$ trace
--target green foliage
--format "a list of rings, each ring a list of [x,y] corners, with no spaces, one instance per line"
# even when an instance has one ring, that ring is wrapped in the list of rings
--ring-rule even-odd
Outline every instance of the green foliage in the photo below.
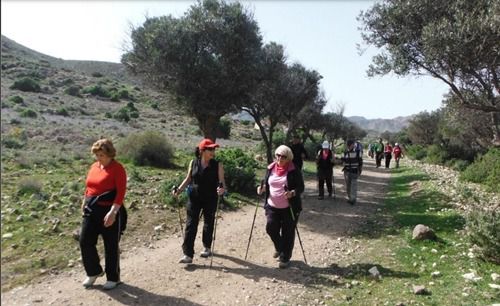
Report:
[[[13,101],[11,102],[18,104],[22,104],[24,101],[24,99],[20,96],[17,95],[9,97],[9,101]]]
[[[69,116],[69,112],[63,107],[60,108],[55,111],[56,115],[65,116],[65,117]]]
[[[221,119],[217,128],[217,137],[219,138],[228,139],[230,138],[231,128],[231,122],[229,119],[221,118]]]
[[[72,85],[64,89],[64,93],[73,96],[80,97],[81,95],[80,93],[81,87],[77,85]]]
[[[9,88],[14,89],[15,89],[27,92],[41,92],[41,88],[38,82],[32,78],[26,77],[15,81],[13,85]]]
[[[121,144],[120,153],[132,161],[135,165],[142,166],[151,166],[161,168],[168,168],[172,163],[173,153],[173,149],[171,144],[167,142],[165,136],[158,132],[150,131],[145,131],[145,132],[130,134]]]
[[[441,146],[437,145],[431,145],[427,147],[427,155],[425,159],[426,163],[437,164],[444,164],[445,161],[447,157],[447,153]]]
[[[467,224],[467,234],[470,241],[474,244],[479,247],[482,258],[500,265],[500,213],[494,210],[490,211],[485,211],[477,209],[469,213],[466,220]]]
[[[36,118],[38,116],[36,111],[33,110],[29,108],[25,109],[22,109],[20,113],[21,118],[22,117],[29,118]]]
[[[223,163],[225,175],[225,181],[229,191],[244,193],[253,192],[255,187],[255,169],[257,168],[258,164],[252,157],[238,148],[221,149],[217,154],[216,159]]]
[[[94,77],[98,78],[103,77],[103,74],[99,72],[93,72],[91,75]]]
[[[406,154],[410,157],[417,160],[421,160],[425,158],[427,156],[427,152],[424,146],[420,145],[408,145],[406,149]]]
[[[167,179],[162,182],[160,189],[160,195],[162,200],[165,205],[172,207],[182,207],[183,203],[187,203],[187,194],[184,190],[176,199],[171,193],[174,187],[175,186],[179,187],[183,180],[183,176],[178,176],[176,177]]]
[[[126,122],[130,121],[130,118],[137,118],[139,117],[139,113],[133,102],[128,102],[127,105],[121,108],[113,114],[113,118],[117,120]]]
[[[111,94],[108,89],[100,85],[95,85],[91,86],[88,86],[84,88],[83,88],[82,92],[85,94],[89,94],[106,98],[111,98]]]
[[[470,165],[460,174],[460,179],[473,182],[482,184],[486,186],[490,190],[496,192],[500,190],[500,148],[492,148],[484,155],[478,157],[475,162]]]
[[[26,177],[22,179],[21,179],[18,184],[18,189],[17,194],[20,195],[24,195],[37,194],[41,192],[42,188],[42,183],[37,179],[30,177]]]

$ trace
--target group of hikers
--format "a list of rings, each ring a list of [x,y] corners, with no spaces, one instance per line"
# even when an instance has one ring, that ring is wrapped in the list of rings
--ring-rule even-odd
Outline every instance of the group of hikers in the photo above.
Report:
[[[116,151],[110,139],[101,139],[92,144],[91,151],[96,160],[90,167],[86,181],[85,196],[82,205],[83,220],[80,236],[80,245],[83,265],[87,276],[83,283],[84,288],[92,287],[98,277],[106,275],[107,281],[102,287],[106,290],[115,288],[120,282],[119,247],[120,236],[125,228],[127,216],[123,203],[126,191],[126,171],[122,164],[115,160]],[[265,194],[266,231],[274,246],[273,257],[277,259],[279,268],[289,267],[294,245],[297,224],[302,208],[302,194],[305,190],[302,167],[304,158],[308,158],[307,152],[297,135],[290,146],[282,145],[278,146],[274,153],[275,160],[267,166],[265,176],[256,190],[258,195]],[[215,159],[215,151],[220,145],[205,137],[195,149],[195,157],[190,163],[185,177],[181,184],[172,190],[172,196],[177,197],[183,192],[187,192],[186,217],[182,247],[183,254],[178,263],[191,264],[195,253],[194,246],[199,223],[202,216],[204,222],[202,234],[203,249],[199,256],[206,257],[213,256],[213,244],[215,237],[218,200],[226,191],[223,164]],[[359,141],[346,140],[346,148],[340,160],[343,164],[343,171],[346,184],[347,202],[354,206],[357,196],[357,180],[363,168],[362,147]],[[326,184],[329,198],[334,195],[333,180],[333,167],[335,163],[335,156],[328,141],[324,141],[316,156],[319,199],[324,199],[324,184]],[[105,269],[102,268],[96,246],[99,234],[104,241]],[[395,149],[389,151],[396,156]],[[373,146],[369,146],[370,153]]]
[[[392,157],[394,157],[396,164],[396,168],[399,168],[399,164],[400,160],[403,156],[403,151],[398,142],[396,142],[393,148],[388,140],[384,146],[382,139],[383,138],[379,138],[378,142],[370,143],[368,147],[368,154],[371,158],[375,158],[376,162],[376,168],[380,168],[382,159],[385,159],[385,168],[389,168]]]

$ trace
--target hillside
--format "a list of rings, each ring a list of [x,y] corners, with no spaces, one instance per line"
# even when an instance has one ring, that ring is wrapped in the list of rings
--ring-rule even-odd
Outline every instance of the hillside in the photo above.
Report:
[[[356,124],[366,131],[373,131],[381,133],[387,131],[394,133],[399,131],[404,128],[408,126],[409,120],[414,116],[398,117],[390,119],[367,119],[363,117],[359,116],[351,116],[346,119]]]

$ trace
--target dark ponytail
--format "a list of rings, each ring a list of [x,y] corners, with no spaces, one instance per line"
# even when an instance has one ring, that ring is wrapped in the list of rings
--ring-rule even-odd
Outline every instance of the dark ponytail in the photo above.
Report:
[[[201,152],[199,148],[200,147],[196,147],[195,152],[194,150],[195,156],[197,159],[201,158]]]

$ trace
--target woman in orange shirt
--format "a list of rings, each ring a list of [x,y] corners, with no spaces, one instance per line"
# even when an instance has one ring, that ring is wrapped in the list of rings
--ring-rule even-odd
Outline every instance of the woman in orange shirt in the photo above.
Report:
[[[83,219],[80,237],[80,245],[83,263],[87,276],[82,285],[87,288],[92,286],[98,277],[106,273],[107,281],[103,286],[104,290],[114,289],[120,282],[119,251],[119,242],[123,225],[123,216],[125,212],[122,207],[126,191],[126,172],[123,166],[114,159],[116,151],[111,141],[107,139],[100,139],[93,144],[91,151],[95,156],[96,162],[91,165],[86,181],[85,199],[82,205]],[[101,235],[104,243],[105,255],[105,270],[102,268],[96,246],[99,234]]]

